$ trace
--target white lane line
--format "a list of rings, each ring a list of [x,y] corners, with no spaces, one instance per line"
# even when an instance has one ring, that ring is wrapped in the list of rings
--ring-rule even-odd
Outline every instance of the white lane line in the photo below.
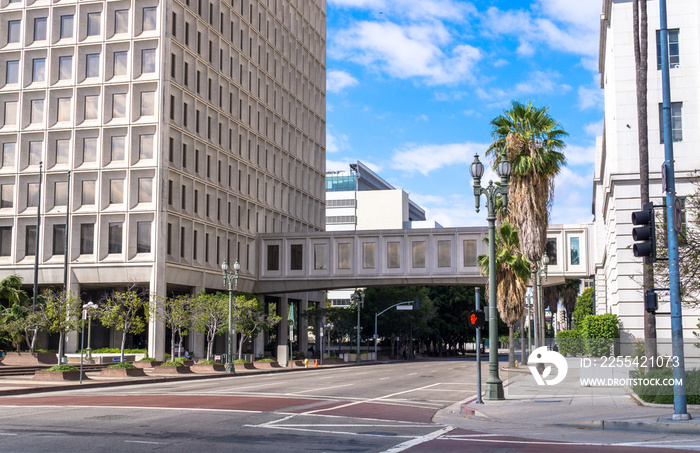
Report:
[[[419,373],[415,372],[414,373],[410,373],[409,376],[415,375]]]
[[[149,409],[156,410],[170,410],[193,411],[204,411],[227,412],[241,413],[260,414],[265,413],[265,411],[244,410],[224,409],[202,408],[198,407],[192,408],[164,407],[136,406],[110,406],[72,405],[67,406],[65,405],[34,405],[30,406],[16,405],[4,405],[0,407],[23,408],[31,407],[34,408],[90,408],[101,409],[105,408],[116,409],[128,409],[145,410]]]
[[[370,437],[381,437],[404,438],[408,438],[410,439],[414,436],[410,436],[392,435],[390,436],[382,434],[362,433],[349,432],[345,431],[323,430],[310,429],[294,428],[289,428],[285,426],[263,426],[267,428],[292,431],[309,432],[321,433],[326,434],[335,434],[355,436]]]
[[[316,413],[321,412],[334,410],[348,407],[363,403],[365,403],[387,399],[403,394],[409,393],[422,390],[436,386],[441,384],[440,383],[437,383],[418,388],[408,390],[378,397],[369,399],[365,399],[358,401],[328,408],[314,410],[302,413],[303,415]]]
[[[129,440],[124,441],[127,443],[128,443],[151,444],[156,445],[166,444],[163,442],[144,441]]]
[[[387,380],[391,378],[389,377],[386,377],[378,379],[381,381],[382,380]]]
[[[384,453],[399,453],[404,451],[410,448],[435,439],[455,429],[452,426],[448,426],[428,434],[424,436],[418,437],[406,442],[402,443],[382,452]]]
[[[614,445],[612,444],[596,443],[574,442],[539,441],[529,441],[525,439],[512,440],[498,439],[470,438],[459,438],[456,436],[450,436],[450,440],[470,442],[493,443],[518,444],[523,445],[552,445],[564,447],[585,446],[605,446],[609,447]]]
[[[15,433],[0,433],[0,436],[17,436],[17,434]]]
[[[336,385],[327,387],[317,388],[301,391],[292,393],[293,395],[304,394],[306,393],[319,391],[329,389],[335,389],[345,387],[354,386],[354,384],[345,384],[343,385]]]
[[[414,429],[420,427],[425,427],[432,428],[436,426],[433,424],[426,424],[422,425],[418,424],[405,425],[387,424],[285,424],[284,427],[355,427],[390,428],[407,428]]]

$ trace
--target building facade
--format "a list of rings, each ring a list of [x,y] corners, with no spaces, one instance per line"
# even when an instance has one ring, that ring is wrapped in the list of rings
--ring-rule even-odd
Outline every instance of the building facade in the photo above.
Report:
[[[601,87],[605,90],[605,120],[604,135],[598,139],[593,190],[593,204],[597,242],[595,253],[595,291],[596,313],[613,313],[619,315],[627,344],[644,338],[644,308],[642,290],[643,259],[633,257],[631,212],[641,210],[639,179],[638,128],[637,122],[635,69],[633,43],[632,3],[619,0],[605,0],[601,17],[600,60]],[[673,136],[677,196],[682,197],[695,193],[700,157],[696,150],[700,144],[700,132],[696,126],[700,118],[700,40],[699,33],[700,4],[699,0],[678,0],[668,2],[669,45]],[[659,1],[648,1],[648,123],[650,199],[656,205],[665,205],[665,194],[662,190],[661,166],[664,160],[663,135],[660,120],[662,98],[659,26]],[[684,337],[692,339],[700,313],[684,305]],[[670,339],[670,316],[657,315],[658,339]],[[669,312],[668,295],[660,292],[660,312]]]
[[[222,261],[241,261],[239,289],[252,292],[257,272],[256,236],[261,233],[320,231],[324,229],[325,127],[325,40],[326,12],[324,0],[111,0],[94,2],[6,0],[0,8],[0,101],[0,270],[4,276],[17,272],[28,284],[34,277],[35,238],[38,242],[40,286],[63,285],[64,251],[69,257],[68,287],[87,298],[114,289],[138,287],[160,295],[224,288],[221,276]],[[166,328],[155,320],[149,328],[149,354],[162,355]],[[37,212],[42,220],[36,236]],[[68,243],[64,239],[68,217]]]

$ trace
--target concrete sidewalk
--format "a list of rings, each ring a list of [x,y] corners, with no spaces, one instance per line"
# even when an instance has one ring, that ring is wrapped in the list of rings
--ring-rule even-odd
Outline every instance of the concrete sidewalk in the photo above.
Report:
[[[526,368],[515,370],[501,370],[500,377],[504,381],[505,401],[486,401],[482,404],[476,404],[476,396],[438,412],[434,421],[465,429],[507,426],[517,426],[520,431],[545,431],[552,428],[561,428],[565,430],[624,431],[693,435],[700,435],[700,406],[688,406],[688,412],[694,417],[688,421],[672,421],[673,405],[644,404],[631,390],[621,387],[584,387],[579,385],[578,370],[569,370],[572,378],[553,386],[539,386]],[[488,375],[486,371],[483,378],[484,383]]]

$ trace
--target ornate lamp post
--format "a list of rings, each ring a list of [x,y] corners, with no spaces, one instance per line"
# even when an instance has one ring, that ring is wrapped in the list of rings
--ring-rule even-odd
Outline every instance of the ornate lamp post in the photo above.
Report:
[[[92,363],[91,349],[90,344],[91,346],[91,327],[93,310],[97,309],[98,305],[90,301],[88,303],[83,305],[83,310],[85,311],[88,318],[88,326],[87,347],[85,351],[86,352],[85,357],[87,363]]]
[[[496,185],[491,180],[486,188],[481,187],[481,178],[484,172],[484,168],[476,153],[474,162],[470,165],[470,171],[473,178],[476,211],[479,212],[481,195],[485,195],[487,202],[487,215],[489,238],[489,352],[489,374],[485,387],[485,400],[504,400],[503,384],[499,377],[498,370],[498,318],[496,297],[495,230],[496,211],[495,207],[497,195],[501,195],[503,207],[507,209],[508,197],[508,182],[511,169],[511,163],[503,157],[497,166],[497,171],[502,180],[500,186]]]
[[[237,288],[240,266],[238,259],[236,259],[233,268],[234,272],[230,272],[228,264],[225,259],[222,265],[224,284],[228,284],[229,297],[228,312],[228,339],[227,360],[225,372],[228,374],[235,374],[233,363],[233,335],[234,335],[232,314],[233,304],[233,291]]]
[[[548,275],[548,271],[549,257],[545,254],[537,265],[536,272],[538,293],[537,291],[537,303],[535,319],[538,323],[538,334],[540,342],[537,347],[545,345],[546,336],[545,319],[543,303],[543,299],[542,276],[546,282]]]
[[[351,299],[356,303],[357,307],[357,354],[356,363],[361,363],[360,352],[360,310],[362,306],[363,308],[364,303],[364,299],[365,295],[363,289],[358,289],[351,295]]]

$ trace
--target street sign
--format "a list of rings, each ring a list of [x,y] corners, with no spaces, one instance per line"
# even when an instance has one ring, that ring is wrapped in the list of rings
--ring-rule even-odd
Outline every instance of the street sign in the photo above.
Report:
[[[664,192],[668,192],[667,181],[667,168],[666,163],[663,163],[661,167],[662,181],[662,191]]]
[[[682,207],[680,198],[676,197],[674,201],[674,207],[673,211],[674,215],[674,220],[675,228],[677,232],[681,232],[683,227],[682,220]]]
[[[399,305],[395,308],[398,310],[413,310],[413,305]]]

